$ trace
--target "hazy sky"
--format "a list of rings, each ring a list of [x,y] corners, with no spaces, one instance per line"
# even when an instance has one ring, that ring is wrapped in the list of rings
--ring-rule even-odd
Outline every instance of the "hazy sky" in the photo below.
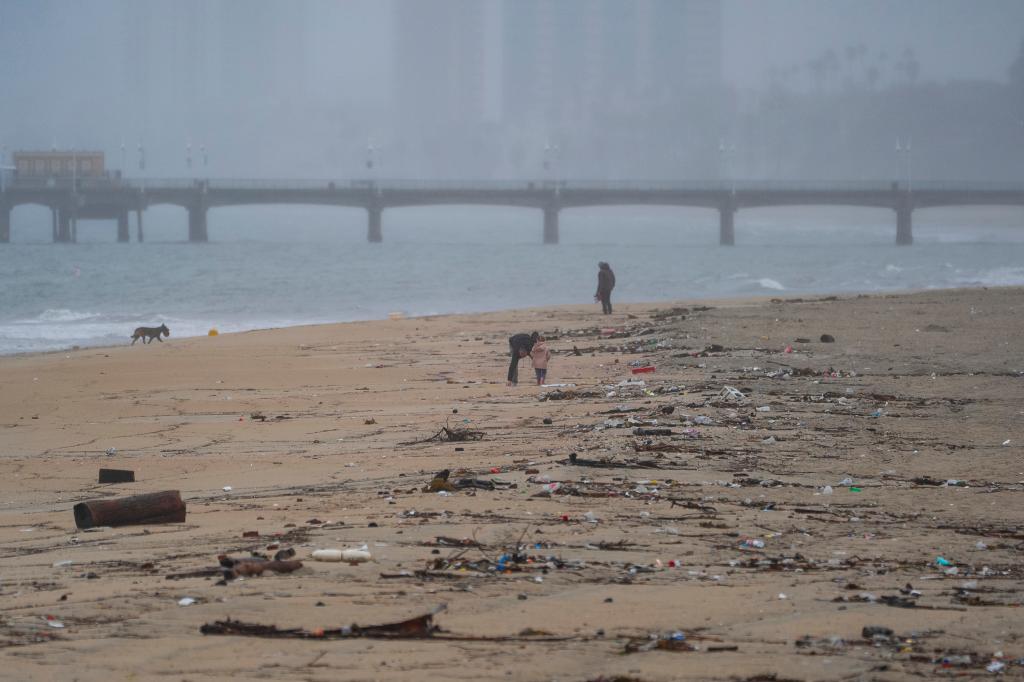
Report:
[[[678,50],[672,44],[651,57],[635,47],[641,13],[670,15],[673,0],[592,0],[573,3],[569,0],[443,0],[446,34],[430,22],[429,0],[0,0],[0,143],[8,149],[74,145],[105,150],[110,166],[118,166],[121,140],[126,143],[125,166],[134,171],[137,145],[145,143],[149,173],[175,175],[186,172],[186,144],[193,144],[194,170],[202,163],[203,173],[343,177],[364,172],[366,140],[377,139],[387,172],[421,175],[482,174],[501,176],[536,173],[546,139],[575,136],[577,154],[566,140],[565,172],[634,175],[641,166],[656,174],[679,170],[707,176],[719,162],[716,139],[735,126],[735,110],[692,112],[699,100],[656,101],[659,92],[635,86],[644,72],[636,64],[664,66]],[[1024,38],[1024,0],[722,0],[721,70],[725,83],[750,92],[766,86],[772,70],[790,69],[789,86],[799,91],[813,88],[807,65],[831,48],[838,54],[843,71],[827,81],[832,90],[878,66],[880,89],[899,80],[896,62],[912,48],[926,84],[973,78],[1002,84]],[[520,13],[536,33],[536,16],[558,15],[563,24],[553,43],[572,43],[549,64],[589,57],[587,7],[604,11],[606,65],[633,48],[632,72],[604,72],[574,101],[572,70],[545,93],[554,103],[524,113],[511,106],[516,100],[530,104],[538,92],[506,92],[501,113],[472,111],[496,67],[465,65],[466,59],[437,60],[437,53],[473,41],[458,30],[463,16],[484,13],[483,26],[499,15],[512,24]],[[416,44],[449,73],[412,80],[425,94],[414,102],[397,96],[402,57],[416,64]],[[666,146],[686,126],[691,150],[712,139],[703,159]],[[537,61],[535,52],[509,41],[498,64]],[[424,15],[422,42],[414,31],[401,39],[398,18]],[[520,80],[534,85],[541,72],[534,68]],[[200,144],[209,147],[209,169],[200,161]],[[845,57],[850,46],[864,46],[856,60]],[[494,55],[491,47],[457,53]],[[443,126],[415,125],[431,116]],[[991,125],[977,116],[975,127]]]

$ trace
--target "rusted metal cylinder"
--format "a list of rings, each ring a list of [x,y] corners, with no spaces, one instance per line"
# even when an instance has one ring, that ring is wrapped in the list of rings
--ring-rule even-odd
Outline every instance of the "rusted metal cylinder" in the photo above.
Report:
[[[153,493],[109,500],[96,500],[76,504],[73,509],[76,524],[81,530],[97,526],[116,526],[169,523],[183,523],[186,518],[186,507],[180,496],[180,491],[162,491]]]

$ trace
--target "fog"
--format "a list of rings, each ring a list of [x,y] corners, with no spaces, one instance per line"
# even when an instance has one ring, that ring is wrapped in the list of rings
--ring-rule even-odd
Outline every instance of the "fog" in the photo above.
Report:
[[[1014,0],[415,0],[280,0],[1,0],[0,16],[0,141],[5,151],[57,148],[102,149],[109,167],[148,177],[319,178],[525,178],[650,179],[773,178],[890,179],[901,172],[895,141],[912,139],[915,175],[922,180],[1021,180],[1024,176],[1024,3]]]

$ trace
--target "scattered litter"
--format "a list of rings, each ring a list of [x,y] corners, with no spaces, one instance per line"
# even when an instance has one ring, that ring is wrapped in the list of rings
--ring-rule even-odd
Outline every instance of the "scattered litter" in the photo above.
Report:
[[[107,484],[129,482],[135,482],[134,470],[127,470],[100,468],[98,475],[98,483],[103,484]]]
[[[723,386],[718,395],[718,399],[724,402],[734,402],[740,404],[744,404],[747,400],[747,396],[737,389],[731,386]]]
[[[195,604],[197,600],[193,598],[189,597],[184,597],[177,602],[179,606],[186,607]]]
[[[321,549],[313,551],[311,556],[315,561],[334,562],[343,562],[353,565],[367,562],[372,560],[372,556],[368,549],[368,547],[365,543],[361,548],[335,549]]]
[[[399,443],[399,445],[410,445],[434,442],[453,442],[476,441],[482,440],[485,432],[481,431],[457,427],[450,427],[446,421],[445,424],[438,432],[431,436],[420,440],[411,441]]]

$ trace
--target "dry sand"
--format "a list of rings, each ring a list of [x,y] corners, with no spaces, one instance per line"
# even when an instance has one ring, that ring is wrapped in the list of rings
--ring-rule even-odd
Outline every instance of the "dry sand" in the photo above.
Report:
[[[719,302],[664,316],[674,305],[623,305],[609,318],[589,306],[284,329],[0,359],[0,454],[3,470],[0,527],[0,652],[4,679],[593,680],[735,679],[740,680],[899,679],[966,674],[981,677],[1000,651],[1004,676],[1024,677],[1022,453],[1024,290],[993,289],[830,299]],[[281,639],[200,634],[201,625],[225,619],[311,630],[401,621],[447,604],[435,619],[447,640]],[[187,523],[78,531],[71,512],[75,502],[178,489],[188,505]],[[542,401],[527,360],[518,387],[504,386],[509,334],[536,329],[552,333],[550,382],[575,384],[576,398]],[[294,573],[246,578],[219,585],[216,576],[167,580],[166,575],[216,566],[219,553],[239,558],[273,545],[293,547],[306,566]],[[510,481],[516,488],[422,492],[442,468],[458,478]],[[313,549],[358,546],[366,542],[376,561],[355,566],[307,560]],[[483,432],[479,442],[402,444],[434,434],[445,424]],[[97,485],[99,467],[133,469],[137,483]],[[629,418],[672,428],[673,436],[635,437]],[[748,393],[743,405],[715,399],[726,384]],[[676,650],[650,649],[677,630],[687,636]],[[438,547],[438,536],[483,543],[483,548]],[[863,626],[891,627],[893,636],[865,640]],[[652,374],[630,375],[633,360],[656,365]],[[569,453],[606,467],[570,465]],[[640,377],[645,387],[607,388]],[[519,556],[494,569],[503,552]],[[545,497],[545,481],[562,484]]]

